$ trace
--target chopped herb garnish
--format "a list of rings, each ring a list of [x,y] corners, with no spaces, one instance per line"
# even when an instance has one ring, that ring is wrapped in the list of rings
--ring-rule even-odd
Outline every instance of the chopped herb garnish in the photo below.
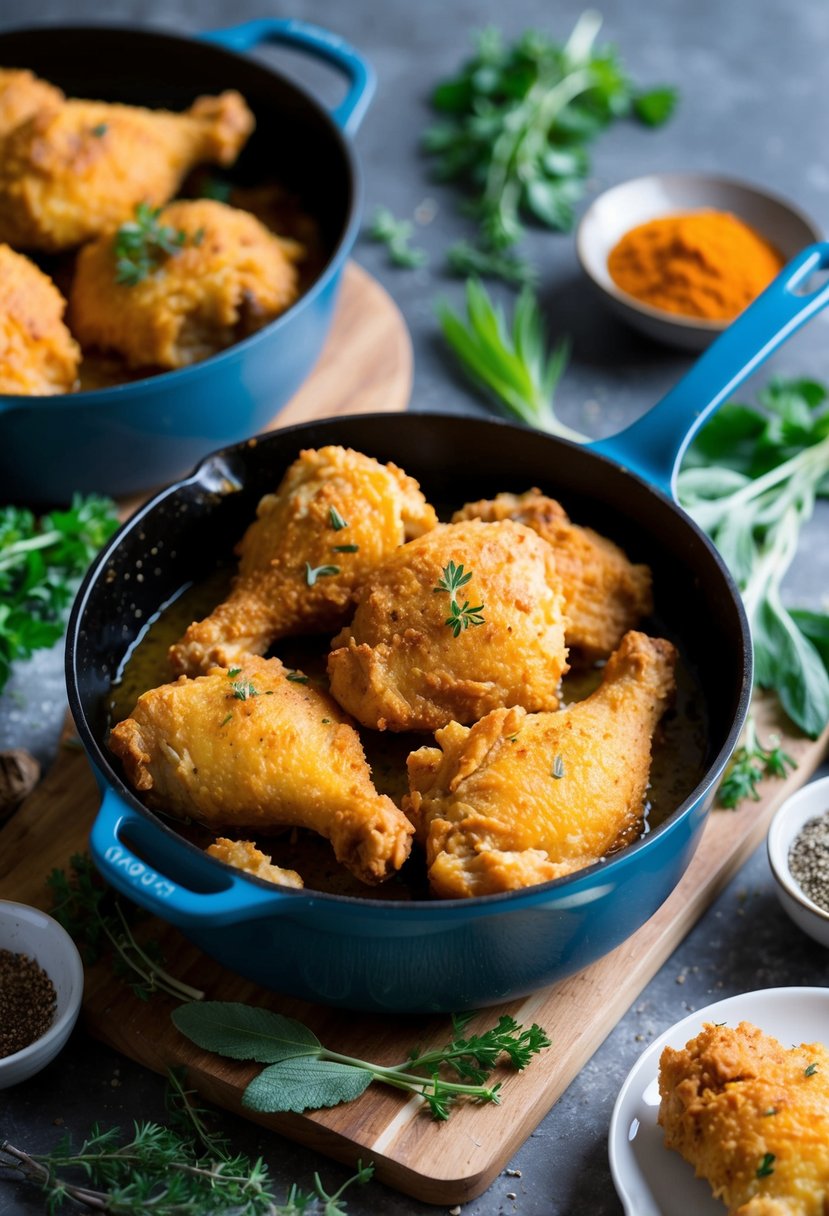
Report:
[[[456,594],[459,588],[468,583],[473,578],[472,571],[465,573],[463,564],[457,565],[451,560],[443,571],[437,586],[432,589],[434,593],[447,592],[450,596],[450,614],[443,623],[451,628],[456,639],[469,625],[477,626],[484,623],[483,611],[484,603],[472,607],[467,599],[462,606],[458,604]]]
[[[305,675],[298,672],[289,672],[286,677],[288,681],[297,683],[306,684],[308,683],[308,677]]]
[[[327,718],[323,718],[322,720],[322,724],[326,724],[326,725],[331,723],[331,719]]]
[[[507,737],[507,741],[514,743],[516,742],[518,737],[518,733],[517,732]]]
[[[811,1077],[818,1071],[818,1067],[816,1063],[812,1063],[804,1070],[804,1075],[807,1077]]]
[[[242,667],[235,667],[228,670],[227,675],[231,679],[241,673]]]
[[[108,127],[107,123],[102,122],[98,124],[91,129],[91,133],[94,137],[99,138],[106,134]]]
[[[234,698],[243,701],[256,697],[260,695],[252,683],[241,680],[231,682],[232,694]]]
[[[228,712],[228,713],[223,720],[219,726],[223,727],[231,720],[233,716],[232,712]]]
[[[347,521],[345,521],[338,511],[336,507],[331,506],[329,510],[329,522],[331,527],[336,531],[342,530],[348,526]]]
[[[773,1164],[776,1159],[775,1154],[769,1153],[765,1153],[761,1162],[756,1171],[756,1176],[759,1178],[768,1177],[774,1173],[774,1169]]]
[[[777,1115],[778,1111],[776,1107],[772,1107],[761,1113],[763,1115],[760,1117],[768,1117]]]
[[[113,249],[116,260],[115,281],[120,284],[134,286],[141,282],[158,269],[168,257],[177,255],[188,241],[188,234],[182,229],[177,230],[158,222],[163,208],[140,203],[135,207],[135,219],[122,224],[116,231],[113,241]]]
[[[346,553],[355,553],[359,551],[359,545],[355,544],[346,544],[344,545],[338,545],[332,546],[332,551]]]
[[[340,573],[340,568],[335,565],[322,565],[313,569],[307,561],[305,567],[306,582],[308,586],[314,586],[319,577],[332,576],[336,575]]]
[[[564,774],[564,768],[563,759],[559,753],[554,760],[552,770],[552,776],[557,779],[563,778]]]

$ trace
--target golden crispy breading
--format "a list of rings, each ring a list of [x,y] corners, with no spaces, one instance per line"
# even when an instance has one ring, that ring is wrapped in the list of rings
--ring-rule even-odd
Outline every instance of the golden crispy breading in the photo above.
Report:
[[[39,110],[7,134],[0,146],[0,238],[16,246],[53,251],[68,249],[108,231],[131,218],[138,202],[160,207],[175,194],[188,171],[199,162],[232,164],[254,127],[254,118],[240,94],[231,90],[216,97],[200,97],[184,114],[94,101],[71,100]]]
[[[308,827],[331,841],[336,857],[365,883],[378,883],[400,868],[410,851],[411,824],[389,798],[375,791],[359,736],[330,697],[310,685],[289,681],[287,669],[277,660],[246,655],[233,670],[214,668],[208,675],[192,680],[186,677],[142,694],[129,718],[115,725],[108,744],[122,762],[130,783],[145,794],[149,806],[201,821],[212,828],[265,830],[286,826]]]
[[[650,766],[652,734],[674,691],[675,649],[669,642],[630,632],[607,663],[602,684],[588,699],[559,712],[528,714],[521,708],[495,710],[469,729],[453,722],[435,734],[439,748],[425,747],[411,753],[408,764],[411,793],[402,804],[416,826],[418,839],[426,848],[430,882],[436,894],[445,898],[483,895],[548,881],[597,861],[605,852],[639,833]]]
[[[80,357],[80,350],[62,319],[66,303],[52,280],[27,258],[0,244],[0,393],[44,396],[69,392],[76,382]]]
[[[130,366],[176,368],[198,362],[248,336],[281,314],[298,297],[298,273],[293,259],[299,247],[293,242],[282,242],[250,214],[212,200],[179,201],[164,208],[157,222],[187,237],[176,253],[165,256],[157,268],[136,284],[116,282],[116,255],[111,232],[84,247],[80,252],[70,294],[71,325],[82,345],[118,352]]]
[[[272,863],[271,857],[260,851],[251,841],[231,839],[220,837],[205,850],[207,854],[245,872],[270,882],[298,889],[304,886],[302,877],[294,870],[286,869]]]
[[[675,1149],[710,1183],[715,1196],[725,1202],[731,1216],[825,1216],[829,1209],[829,1053],[820,1042],[787,1049],[747,1021],[735,1028],[709,1024],[681,1050],[665,1047],[659,1065],[660,1108],[658,1117],[668,1147]]]
[[[622,549],[599,533],[572,523],[561,505],[535,488],[521,495],[502,493],[495,498],[467,504],[452,517],[455,521],[474,518],[493,520],[511,519],[530,527],[555,548],[557,571],[561,577],[568,620],[566,636],[571,662],[591,662],[608,656],[618,645],[624,633],[638,625],[642,618],[652,612],[651,570],[645,565],[631,563]]]
[[[8,69],[0,69],[0,138],[41,110],[59,107],[65,100],[61,90],[36,76],[30,70]]]
[[[173,669],[196,675],[217,660],[230,662],[237,653],[263,653],[277,638],[311,632],[332,632],[343,624],[353,609],[353,592],[370,571],[408,538],[418,536],[437,525],[437,516],[422,494],[416,481],[392,464],[385,465],[351,449],[330,446],[302,451],[285,475],[277,490],[260,501],[256,517],[237,547],[240,570],[229,598],[204,620],[193,623],[169,652]]]
[[[442,525],[393,553],[368,576],[358,593],[358,606],[353,621],[333,641],[328,666],[332,695],[365,726],[398,731],[433,730],[451,721],[472,722],[499,706],[521,705],[530,710],[553,709],[558,705],[558,686],[566,665],[563,601],[552,550],[530,530],[513,522],[487,523],[479,521]],[[472,577],[457,589],[457,607],[482,608],[480,625],[472,623],[458,633],[450,626],[451,596],[436,590],[451,562]]]

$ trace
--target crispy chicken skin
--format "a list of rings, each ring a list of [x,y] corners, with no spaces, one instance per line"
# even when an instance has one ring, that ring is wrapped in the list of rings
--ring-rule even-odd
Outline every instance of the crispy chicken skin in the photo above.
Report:
[[[27,70],[0,68],[0,139],[42,109],[59,107],[65,100],[61,90]]]
[[[409,855],[412,826],[389,798],[376,792],[358,735],[331,698],[310,685],[289,681],[289,671],[278,660],[247,656],[233,669],[214,668],[208,675],[191,680],[186,677],[142,694],[129,718],[115,725],[108,744],[121,761],[131,785],[145,794],[149,805],[180,816],[188,816],[214,828],[270,830],[288,825],[311,829],[331,841],[337,859],[366,884],[381,882],[399,868]]]
[[[630,631],[606,665],[602,684],[589,698],[562,711],[528,714],[523,708],[497,709],[468,729],[454,721],[435,734],[439,748],[424,747],[410,754],[408,762],[410,792],[402,806],[415,824],[418,840],[425,846],[431,886],[440,898],[479,896],[548,881],[595,862],[610,849],[639,833],[650,766],[652,733],[673,695],[676,652],[670,642]]]
[[[0,393],[44,396],[70,392],[77,379],[81,351],[63,321],[66,302],[50,278],[27,258],[4,245],[0,245]]]
[[[679,1051],[666,1046],[660,1058],[659,1085],[661,1100],[658,1119],[665,1132],[665,1145],[678,1151],[710,1184],[715,1196],[725,1202],[730,1216],[825,1216],[829,1211],[829,1054],[823,1044],[806,1044],[788,1049],[747,1021],[734,1028],[706,1023],[700,1034]]]
[[[238,545],[239,572],[230,595],[208,618],[190,625],[182,639],[169,650],[174,671],[197,674],[217,660],[230,661],[239,653],[263,653],[279,638],[303,633],[332,632],[342,625],[353,609],[353,594],[368,572],[408,538],[419,536],[436,526],[437,517],[416,483],[394,464],[385,465],[356,451],[337,446],[304,450],[287,471],[277,490],[260,501],[255,519]],[[337,567],[337,573],[318,573],[321,567]]]
[[[16,246],[51,251],[70,249],[131,219],[138,202],[160,207],[175,194],[188,171],[199,162],[232,164],[256,124],[241,94],[230,90],[216,97],[201,97],[184,113],[80,100],[67,100],[43,107],[8,133],[0,145],[0,238]]]
[[[250,840],[231,840],[220,836],[216,841],[205,850],[208,855],[254,876],[281,885],[299,889],[305,886],[301,877],[295,870],[286,869],[272,863],[271,857],[260,851]]]
[[[293,242],[283,242],[250,214],[212,200],[179,201],[164,208],[158,222],[187,237],[180,249],[137,284],[116,282],[116,256],[111,232],[84,247],[80,252],[70,294],[71,325],[82,345],[119,353],[131,367],[158,367],[174,369],[198,362],[251,334],[284,312],[300,294],[295,259],[301,248]]]
[[[608,656],[619,644],[624,633],[638,625],[642,618],[652,612],[651,571],[646,565],[631,563],[621,548],[597,532],[572,523],[561,505],[535,488],[520,495],[501,493],[496,498],[467,504],[452,517],[456,521],[474,518],[489,520],[512,519],[532,529],[555,548],[557,569],[561,578],[568,621],[566,637],[571,663],[589,663]]]
[[[472,722],[499,706],[521,705],[530,710],[553,709],[558,705],[558,682],[567,668],[562,595],[552,550],[530,530],[514,522],[487,523],[476,521],[439,526],[391,554],[368,577],[358,593],[358,605],[353,621],[333,641],[327,667],[333,696],[364,726],[395,731],[433,730],[452,721]],[[458,590],[459,606],[482,607],[483,623],[462,629],[457,636],[447,623],[450,613],[450,594],[436,589],[450,561],[473,577]]]

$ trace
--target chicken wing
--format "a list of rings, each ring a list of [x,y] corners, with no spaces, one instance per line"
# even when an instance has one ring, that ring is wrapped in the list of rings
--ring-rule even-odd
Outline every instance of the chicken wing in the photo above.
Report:
[[[358,593],[358,606],[352,623],[334,639],[327,666],[333,695],[362,725],[395,731],[433,730],[453,720],[470,723],[498,706],[522,705],[531,710],[556,708],[561,675],[567,669],[562,595],[552,550],[529,529],[509,521],[497,523],[470,522],[440,526],[394,552],[369,575]]]
[[[566,636],[571,662],[591,663],[610,654],[619,644],[624,633],[638,625],[642,618],[652,611],[651,572],[647,565],[631,563],[622,549],[594,530],[573,524],[560,504],[535,488],[521,495],[502,493],[495,498],[467,504],[453,516],[454,521],[475,518],[491,520],[512,519],[531,528],[555,548],[557,569],[561,578],[568,620]]]
[[[660,1107],[658,1119],[665,1132],[665,1145],[678,1151],[712,1187],[714,1195],[727,1205],[730,1216],[825,1216],[829,1209],[829,1054],[821,1043],[805,1044],[788,1049],[750,1023],[742,1022],[735,1028],[710,1023],[680,1051],[667,1046],[661,1054],[659,1070]]]
[[[304,633],[332,632],[343,624],[353,607],[353,594],[368,572],[408,538],[418,536],[437,525],[437,517],[421,493],[417,482],[393,464],[384,465],[355,451],[334,445],[315,450],[304,450],[288,470],[275,493],[265,496],[258,505],[257,516],[236,548],[240,557],[239,572],[230,596],[205,619],[190,625],[182,639],[169,650],[173,669],[196,675],[217,660],[230,661],[239,653],[263,653],[278,638]]]
[[[188,171],[199,162],[231,165],[254,127],[254,118],[241,95],[231,90],[216,97],[201,97],[184,113],[73,99],[41,108],[5,136],[0,147],[0,239],[16,246],[51,251],[68,249],[110,230],[131,218],[138,203],[161,206],[175,194]]]
[[[44,396],[69,392],[77,380],[80,350],[62,319],[66,303],[51,279],[27,258],[0,244],[0,393]]]
[[[260,851],[250,840],[232,840],[220,837],[205,850],[208,855],[252,875],[277,884],[298,889],[303,888],[304,884],[302,878],[296,871],[273,864],[271,857]]]
[[[401,866],[410,851],[411,824],[391,800],[374,789],[359,736],[330,697],[298,679],[277,660],[246,656],[235,669],[214,668],[208,675],[191,680],[186,677],[142,694],[130,717],[114,726],[108,745],[122,762],[129,781],[146,795],[148,805],[194,819],[214,828],[255,829],[266,831],[285,826],[307,827],[330,840],[337,858],[365,883],[381,882]]]
[[[65,99],[61,90],[36,76],[29,70],[9,69],[2,68],[0,72],[0,139],[42,109],[59,107]]]
[[[246,337],[280,315],[299,296],[298,275],[295,260],[300,247],[271,234],[254,216],[214,200],[180,201],[165,207],[155,222],[174,236],[173,252],[163,255],[157,266],[138,282],[117,280],[118,259],[111,232],[80,250],[70,295],[71,326],[83,346],[118,352],[131,367],[179,368],[200,361]]]
[[[559,712],[530,714],[520,707],[495,710],[468,729],[454,721],[435,734],[440,748],[425,747],[411,753],[408,761],[410,793],[402,805],[415,824],[419,841],[426,846],[430,882],[435,893],[444,898],[484,895],[554,879],[595,862],[608,851],[639,834],[650,767],[652,734],[674,691],[675,648],[668,642],[630,631],[606,665],[602,684],[588,699]]]

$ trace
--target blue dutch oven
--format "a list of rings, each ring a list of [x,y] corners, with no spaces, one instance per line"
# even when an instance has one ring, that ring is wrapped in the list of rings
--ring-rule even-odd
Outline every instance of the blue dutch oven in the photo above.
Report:
[[[740,597],[715,549],[673,499],[674,480],[681,455],[700,423],[790,334],[829,301],[829,284],[809,292],[811,272],[829,266],[829,244],[805,250],[650,413],[618,436],[584,447],[508,424],[446,415],[362,416],[289,428],[215,454],[201,463],[192,476],[159,494],[121,529],[91,569],[74,605],[67,643],[67,681],[75,720],[104,795],[90,840],[95,861],[111,885],[180,929],[202,949],[233,970],[273,989],[344,1007],[397,1011],[431,1011],[467,1008],[521,996],[587,965],[625,940],[655,912],[677,884],[698,843],[718,778],[732,752],[747,712],[752,684],[751,644]],[[111,680],[147,618],[188,580],[201,580],[232,552],[261,495],[272,490],[300,448],[341,443],[405,466],[433,501],[453,503],[535,485],[560,498],[574,519],[600,529],[653,568],[658,626],[678,642],[701,695],[708,746],[696,783],[660,826],[626,849],[571,876],[530,888],[471,900],[395,902],[277,888],[210,859],[139,802],[108,752],[106,704]],[[144,581],[132,577],[140,561]]]
[[[207,452],[262,430],[296,390],[315,363],[330,325],[343,267],[358,232],[360,217],[360,177],[350,143],[374,91],[374,75],[368,64],[337,35],[295,20],[263,19],[189,39],[144,29],[88,27],[30,29],[0,34],[0,63],[26,67],[63,88],[66,94],[154,107],[185,108],[198,95],[236,87],[245,97],[257,118],[257,129],[231,172],[234,182],[256,184],[276,180],[299,196],[303,208],[319,222],[326,256],[321,274],[299,300],[278,319],[226,351],[191,367],[104,389],[52,397],[0,396],[0,477],[7,500],[49,503],[67,499],[76,491],[121,495],[164,483],[186,471]],[[273,70],[241,54],[265,43],[284,43],[327,61],[348,78],[347,96],[330,114],[301,88]]]

